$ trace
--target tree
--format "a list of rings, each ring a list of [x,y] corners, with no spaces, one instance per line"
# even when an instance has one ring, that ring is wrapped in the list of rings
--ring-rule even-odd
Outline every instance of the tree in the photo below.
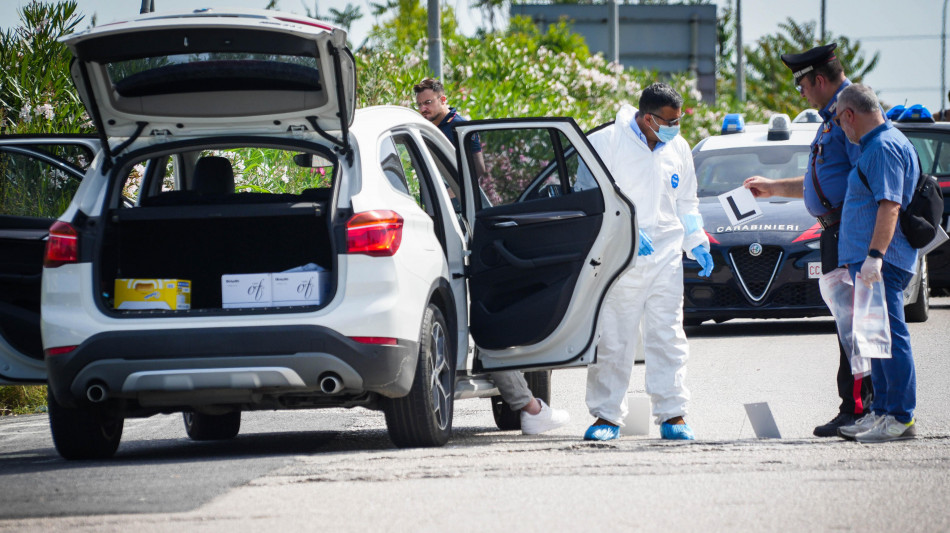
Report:
[[[59,38],[73,32],[84,18],[76,12],[77,1],[70,1],[53,3],[31,2],[19,10],[20,25],[0,34],[0,62],[3,66],[0,76],[0,129],[5,133],[72,133],[93,131],[91,125],[71,79],[69,69],[71,55],[66,46],[58,41]]]
[[[825,43],[836,42],[838,46],[835,53],[843,65],[846,74],[851,81],[858,83],[877,66],[880,54],[876,53],[869,60],[865,59],[860,42],[841,35],[835,36],[829,34],[827,40],[819,40],[816,35],[816,25],[814,21],[799,23],[789,18],[779,25],[780,31],[774,34],[765,35],[753,45],[744,47],[746,62],[747,90],[747,99],[762,107],[793,116],[805,108],[807,104],[796,89],[792,75],[779,57],[786,53],[797,53]]]

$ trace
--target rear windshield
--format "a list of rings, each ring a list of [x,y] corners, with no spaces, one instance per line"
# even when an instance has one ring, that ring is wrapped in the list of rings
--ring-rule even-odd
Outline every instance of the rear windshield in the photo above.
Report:
[[[151,157],[129,167],[122,182],[122,196],[127,199],[126,208],[134,205],[147,206],[258,203],[328,200],[337,170],[337,159],[329,152],[259,146],[226,146],[193,150]]]
[[[748,177],[757,175],[772,179],[792,178],[804,175],[809,161],[809,145],[787,146],[769,146],[716,150],[695,154],[694,161],[697,179],[697,196],[702,197],[717,196],[741,186]]]
[[[175,54],[112,62],[107,64],[107,70],[115,90],[123,97],[135,97],[174,93],[245,90],[272,90],[317,91],[322,90],[317,58],[310,56],[302,56],[233,52],[208,52],[193,54]]]

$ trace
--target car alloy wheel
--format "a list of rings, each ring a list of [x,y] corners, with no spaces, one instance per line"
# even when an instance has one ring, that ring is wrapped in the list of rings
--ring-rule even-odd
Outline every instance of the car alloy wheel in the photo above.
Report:
[[[391,440],[399,447],[423,447],[442,446],[449,440],[452,427],[455,375],[451,338],[446,335],[448,330],[442,310],[434,304],[429,304],[424,314],[421,330],[418,356],[413,383],[408,394],[400,398],[381,398],[381,406],[385,414]]]

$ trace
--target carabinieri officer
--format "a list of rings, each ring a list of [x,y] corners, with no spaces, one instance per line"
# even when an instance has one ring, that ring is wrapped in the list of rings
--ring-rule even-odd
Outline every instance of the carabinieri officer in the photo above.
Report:
[[[859,147],[849,142],[841,128],[834,123],[838,93],[851,84],[845,75],[840,60],[835,56],[836,42],[797,54],[785,54],[781,56],[783,62],[792,72],[798,91],[812,107],[816,108],[824,121],[811,145],[811,154],[805,175],[794,178],[772,180],[759,176],[749,177],[744,184],[756,197],[767,198],[771,196],[803,197],[808,212],[816,217],[823,229],[820,242],[823,273],[828,273],[838,267],[838,240],[841,212],[847,188],[848,176],[860,155]],[[814,435],[821,437],[837,436],[837,428],[852,424],[870,408],[872,397],[871,379],[867,374],[852,376],[849,354],[846,354],[839,337],[839,368],[837,374],[837,387],[841,402],[838,414],[829,422],[815,428]]]

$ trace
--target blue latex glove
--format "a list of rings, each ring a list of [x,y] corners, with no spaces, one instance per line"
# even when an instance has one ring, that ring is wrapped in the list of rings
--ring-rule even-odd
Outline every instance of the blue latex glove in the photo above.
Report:
[[[699,273],[699,277],[709,277],[713,269],[714,265],[713,259],[709,252],[701,245],[695,247],[690,251],[700,265],[701,269]]]
[[[641,230],[639,230],[639,238],[640,240],[638,252],[638,256],[644,256],[649,255],[653,253],[654,249],[652,245],[652,240]]]

